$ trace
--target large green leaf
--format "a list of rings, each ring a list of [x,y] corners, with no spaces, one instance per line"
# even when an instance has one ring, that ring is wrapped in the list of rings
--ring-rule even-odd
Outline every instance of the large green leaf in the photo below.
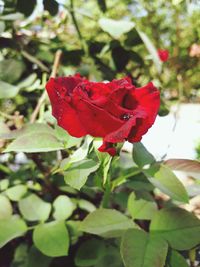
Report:
[[[10,151],[19,152],[33,153],[38,152],[46,152],[59,150],[64,149],[64,147],[62,143],[53,135],[49,133],[34,133],[36,132],[24,135],[23,135],[14,140],[13,142],[8,145],[4,152],[12,152]]]
[[[74,188],[80,190],[80,189],[86,182],[89,175],[90,174],[97,170],[100,164],[90,159],[86,159],[79,162],[72,163],[70,167],[65,172],[64,176],[65,180],[65,182]]]
[[[25,69],[25,67],[24,62],[13,59],[7,59],[0,61],[0,80],[9,83],[13,84],[11,83],[17,82],[23,73]]]
[[[0,194],[0,220],[5,219],[7,219],[11,217],[12,215],[12,206],[9,200],[6,196]]]
[[[167,242],[162,239],[159,238],[151,235],[141,230],[136,229],[132,229],[125,232],[122,238],[121,245],[121,253],[124,263],[125,267],[164,267],[168,248]]]
[[[19,90],[19,87],[15,86],[3,81],[0,81],[0,99],[11,98],[15,97]]]
[[[44,224],[38,225],[35,229],[33,233],[33,240],[36,247],[45,255],[53,257],[66,256],[68,255],[69,243],[69,237],[67,229],[65,225],[64,221],[54,221]]]
[[[138,142],[139,143],[134,143],[133,148],[133,159],[136,164],[140,167],[142,168],[143,167],[148,164],[153,164],[151,163],[155,162],[155,159],[151,153],[149,152],[148,151],[142,143]]]
[[[104,254],[106,249],[104,242],[102,240],[94,239],[96,238],[92,238],[88,240],[87,240],[81,244],[77,251],[75,258],[75,263],[77,266],[84,267],[91,266],[95,265]]]
[[[167,166],[155,164],[150,168],[149,169],[144,171],[149,180],[154,186],[158,188],[164,193],[168,195],[173,199],[178,201],[187,203],[189,199],[186,190],[183,185],[180,181],[175,175]]]
[[[22,236],[24,235],[27,230],[27,227],[24,221],[21,219],[17,217],[13,216],[12,218],[0,220],[0,248],[2,247],[11,240],[17,237]]]
[[[146,47],[152,57],[153,61],[158,72],[160,73],[162,69],[162,63],[158,55],[157,49],[156,49],[154,45],[149,38],[144,32],[140,31],[138,31],[138,32]]]
[[[128,202],[128,210],[131,215],[133,219],[141,219],[148,220],[152,219],[152,218],[157,210],[157,206],[153,198],[150,194],[146,192],[141,192],[137,193],[132,192],[129,197]]]
[[[50,214],[51,210],[51,204],[46,202],[41,199],[36,195],[34,194],[32,194],[27,197],[20,200],[19,203],[19,209],[24,218],[29,221],[43,221],[47,220]]]
[[[64,220],[70,217],[75,209],[76,207],[76,206],[69,197],[64,195],[60,195],[54,200],[53,205],[54,210],[53,217],[58,220]]]
[[[129,32],[135,25],[135,23],[130,21],[120,20],[115,20],[108,18],[101,18],[98,22],[102,30],[108,33],[114,38],[118,39],[119,38],[125,33]]]
[[[150,232],[156,236],[160,237],[168,241],[171,247],[178,250],[187,250],[192,248],[199,244],[200,244],[200,220],[191,213],[185,210],[176,207],[172,207],[174,208],[163,209],[157,212],[153,218],[151,222],[150,228]]]
[[[80,226],[80,229],[85,232],[106,237],[116,237],[121,236],[124,231],[131,228],[135,228],[136,226],[132,221],[121,213],[116,210],[112,209],[97,209],[97,210],[89,214],[82,222]]]

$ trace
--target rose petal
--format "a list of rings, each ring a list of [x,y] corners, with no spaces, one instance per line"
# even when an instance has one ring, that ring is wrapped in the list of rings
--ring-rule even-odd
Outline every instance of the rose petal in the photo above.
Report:
[[[47,91],[49,96],[52,107],[52,115],[57,119],[58,123],[58,125],[68,131],[72,136],[79,137],[86,135],[87,133],[81,122],[78,117],[76,111],[71,104],[71,97],[69,96],[74,89],[77,84],[86,80],[77,75],[73,76],[56,78],[51,78],[48,82],[46,86]]]
[[[77,94],[73,99],[73,103],[79,117],[80,121],[84,123],[84,128],[86,129],[87,133],[95,137],[103,137],[109,133],[114,131],[121,127],[123,125],[123,121],[120,121],[122,120],[116,118],[110,114],[104,109],[95,105],[88,100]]]
[[[154,83],[150,83],[145,86],[137,89],[133,91],[133,96],[139,104],[138,108],[137,106],[138,111],[141,107],[145,112],[146,110],[147,117],[144,119],[137,120],[135,127],[134,126],[128,138],[129,143],[130,142],[136,142],[140,141],[142,137],[148,130],[153,124],[157,115],[159,109],[160,103],[160,94],[156,87],[152,84]]]
[[[111,156],[115,156],[117,153],[116,149],[114,146],[113,148],[113,144],[108,142],[103,142],[103,144],[97,149],[101,152],[106,152],[110,154]]]

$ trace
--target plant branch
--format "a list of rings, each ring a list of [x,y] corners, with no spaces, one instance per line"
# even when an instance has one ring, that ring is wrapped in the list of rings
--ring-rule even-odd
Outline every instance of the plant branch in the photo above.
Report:
[[[74,5],[73,0],[70,0],[70,12],[72,19],[73,22],[75,27],[80,40],[82,41],[83,39],[82,35],[79,28],[75,15],[74,10]]]
[[[31,116],[30,121],[32,123],[34,123],[36,119],[42,105],[45,100],[47,95],[45,89],[43,93],[39,99],[37,104]],[[58,50],[55,55],[54,63],[53,66],[52,71],[50,76],[54,78],[56,77],[56,74],[60,63],[62,52],[61,50]]]
[[[21,53],[25,58],[31,62],[36,64],[36,66],[37,64],[39,68],[43,71],[49,72],[49,69],[39,60],[30,54],[26,51],[21,51]]]

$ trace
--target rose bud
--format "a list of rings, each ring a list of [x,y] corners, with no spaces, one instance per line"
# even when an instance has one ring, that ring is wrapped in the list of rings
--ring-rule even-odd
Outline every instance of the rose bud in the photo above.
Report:
[[[161,61],[164,62],[168,60],[169,56],[169,51],[167,50],[158,49],[158,55]]]

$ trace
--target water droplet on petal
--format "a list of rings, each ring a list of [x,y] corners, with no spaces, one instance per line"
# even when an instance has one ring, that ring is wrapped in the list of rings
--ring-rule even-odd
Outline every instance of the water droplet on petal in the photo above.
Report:
[[[121,118],[121,119],[126,121],[130,119],[132,116],[131,114],[126,113],[122,115]]]

